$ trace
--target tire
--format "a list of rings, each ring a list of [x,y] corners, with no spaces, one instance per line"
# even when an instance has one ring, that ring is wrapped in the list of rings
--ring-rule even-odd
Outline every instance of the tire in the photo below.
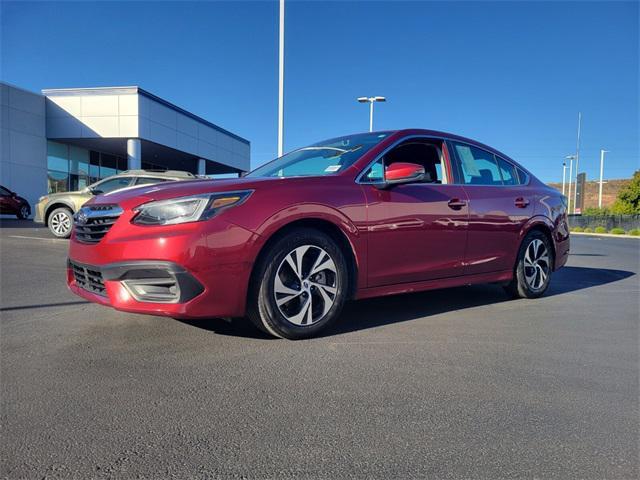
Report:
[[[73,213],[67,208],[61,207],[54,210],[48,217],[48,228],[53,235],[58,238],[69,238],[71,234],[73,222]]]
[[[248,308],[248,317],[260,330],[277,337],[293,340],[314,337],[337,320],[347,299],[349,291],[349,277],[347,261],[343,252],[336,242],[328,235],[318,230],[309,228],[300,228],[290,232],[278,240],[265,251],[256,267],[249,287]]]
[[[29,207],[26,205],[22,205],[19,210],[16,216],[19,219],[26,219],[29,217],[30,213]]]
[[[506,292],[511,296],[515,298],[537,298],[543,295],[549,286],[554,260],[553,252],[548,237],[543,233],[539,231],[532,231],[526,235],[520,247],[515,268],[513,280],[505,287]]]

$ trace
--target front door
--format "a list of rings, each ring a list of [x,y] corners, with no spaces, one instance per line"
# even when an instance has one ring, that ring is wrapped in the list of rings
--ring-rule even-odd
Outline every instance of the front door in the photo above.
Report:
[[[442,143],[432,139],[413,139],[403,142],[380,158],[363,177],[362,187],[366,197],[368,213],[367,221],[368,241],[368,287],[423,281],[462,275],[466,247],[468,208],[463,186],[447,184],[448,161]],[[395,162],[408,162],[424,165],[426,173],[425,183],[400,184],[384,190],[365,182],[382,180],[382,173],[386,167]]]

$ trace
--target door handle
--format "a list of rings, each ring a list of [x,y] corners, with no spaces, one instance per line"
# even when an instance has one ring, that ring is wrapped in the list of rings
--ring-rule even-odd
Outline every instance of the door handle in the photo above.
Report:
[[[451,209],[455,210],[459,210],[467,205],[467,202],[458,198],[452,198],[448,203],[448,205]]]
[[[529,204],[530,203],[529,200],[523,197],[519,197],[517,198],[516,198],[514,203],[517,208],[526,208]]]

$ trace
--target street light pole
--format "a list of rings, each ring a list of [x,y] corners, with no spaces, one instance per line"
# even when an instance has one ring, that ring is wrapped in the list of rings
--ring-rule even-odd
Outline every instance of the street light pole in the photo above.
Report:
[[[278,93],[278,158],[283,155],[283,134],[284,111],[283,106],[284,98],[283,100],[284,86],[284,19],[285,11],[284,4],[285,0],[279,0],[279,70]]]
[[[369,103],[370,107],[369,108],[370,112],[369,119],[369,132],[373,132],[373,122],[374,102],[386,102],[386,98],[381,96],[376,96],[374,97],[357,97],[357,101],[361,103]]]
[[[574,189],[573,210],[574,215],[576,213],[577,197],[577,188],[579,161],[580,138],[581,128],[581,112],[579,112],[578,117],[577,143],[576,150],[575,158],[576,162],[576,167],[575,169],[576,177]]]
[[[599,191],[598,208],[601,209],[602,207],[602,201],[603,179],[604,157],[608,151],[601,149],[600,164],[600,170]]]
[[[565,157],[567,158],[566,159],[570,160],[569,173],[568,181],[567,204],[567,213],[571,213],[571,190],[572,182],[573,162],[574,158],[575,160],[575,155],[569,155]]]
[[[566,161],[563,161],[563,165],[562,184],[562,194],[565,195],[565,188],[566,172],[567,168],[566,163]]]

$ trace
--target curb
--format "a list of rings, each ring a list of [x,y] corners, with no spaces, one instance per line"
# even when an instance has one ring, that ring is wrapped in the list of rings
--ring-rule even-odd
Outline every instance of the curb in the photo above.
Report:
[[[636,236],[623,234],[618,234],[596,233],[574,232],[570,232],[570,235],[577,235],[594,236],[598,237],[621,238],[627,238],[636,239],[640,240],[640,236]]]

